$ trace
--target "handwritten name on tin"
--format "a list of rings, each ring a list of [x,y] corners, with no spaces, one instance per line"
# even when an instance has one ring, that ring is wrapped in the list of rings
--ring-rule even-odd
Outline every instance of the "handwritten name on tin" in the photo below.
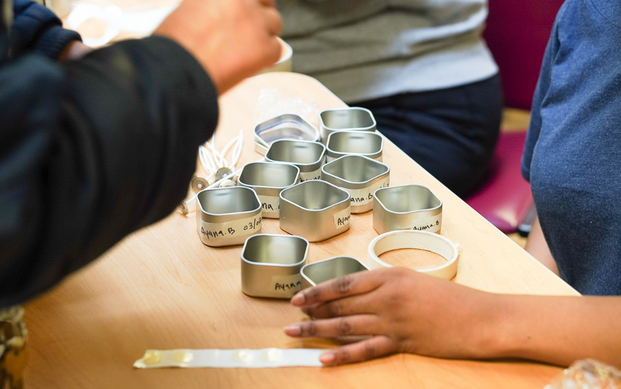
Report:
[[[230,226],[222,225],[218,226],[221,228],[214,228],[212,229],[208,228],[208,224],[201,226],[200,231],[201,236],[207,239],[214,239],[227,238],[239,235],[246,235],[251,232],[260,228],[262,221],[262,217],[255,217],[250,221],[246,222],[242,225],[239,224],[239,221],[231,222]]]
[[[276,282],[274,286],[274,290],[279,291],[296,290],[296,291],[301,289],[301,281],[297,281],[297,282],[284,283],[280,283]]]

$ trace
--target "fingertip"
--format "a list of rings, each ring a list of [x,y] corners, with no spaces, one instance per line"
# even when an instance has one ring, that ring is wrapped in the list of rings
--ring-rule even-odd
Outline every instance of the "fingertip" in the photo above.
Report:
[[[285,334],[291,337],[299,337],[301,334],[302,333],[301,326],[297,325],[288,325],[290,326],[286,326],[284,329]]]
[[[332,351],[327,351],[323,353],[319,356],[319,358],[320,362],[324,365],[328,365],[330,366],[335,364],[335,353]]]
[[[303,306],[305,302],[305,298],[303,290],[302,292],[298,292],[297,294],[292,297],[290,301],[293,306],[299,307]]]

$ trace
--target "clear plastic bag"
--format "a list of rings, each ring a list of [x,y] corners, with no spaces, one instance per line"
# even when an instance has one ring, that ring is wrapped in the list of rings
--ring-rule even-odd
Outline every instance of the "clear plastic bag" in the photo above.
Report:
[[[253,113],[254,124],[258,124],[283,114],[295,114],[301,117],[314,126],[318,127],[318,110],[316,100],[305,101],[298,97],[293,98],[287,96],[275,88],[263,88],[260,92],[255,109]]]
[[[592,359],[586,359],[574,362],[571,366],[564,370],[562,374],[556,377],[550,384],[546,385],[543,389],[617,389],[621,388],[621,371],[615,368]]]

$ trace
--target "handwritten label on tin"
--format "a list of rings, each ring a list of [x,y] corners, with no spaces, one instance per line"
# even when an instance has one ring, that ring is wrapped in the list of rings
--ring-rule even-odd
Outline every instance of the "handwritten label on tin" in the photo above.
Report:
[[[262,204],[262,213],[264,217],[274,217],[278,218],[279,216],[280,202],[280,198],[276,196],[266,196],[260,195],[259,198]]]
[[[300,172],[300,182],[302,182],[310,180],[319,180],[321,177],[321,169],[318,169],[312,172]]]
[[[201,219],[200,224],[199,233],[202,238],[209,240],[235,237],[242,236],[251,235],[261,230],[262,224],[262,217],[258,215],[255,216],[233,221],[220,223],[208,223]]]
[[[272,276],[270,288],[273,292],[284,295],[282,297],[292,297],[296,292],[301,290],[302,285],[301,282],[301,278],[299,273],[292,275],[288,275]]]
[[[350,222],[351,212],[351,207],[347,207],[347,208],[339,212],[334,215],[334,223],[337,229],[342,228],[348,226]]]
[[[423,231],[436,232],[440,232],[441,226],[441,219],[442,213],[434,216],[423,218],[419,218],[412,221],[411,226],[411,230]]]
[[[389,178],[388,176],[374,184],[369,187],[361,189],[352,189],[342,188],[350,193],[351,197],[351,204],[354,206],[358,206],[365,205],[373,201],[373,195],[376,190],[382,188],[389,186]]]

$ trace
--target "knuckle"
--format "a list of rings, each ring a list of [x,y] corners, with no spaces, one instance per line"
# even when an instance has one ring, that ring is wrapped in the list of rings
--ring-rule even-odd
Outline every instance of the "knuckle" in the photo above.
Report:
[[[310,321],[312,322],[307,323],[305,330],[306,330],[305,333],[306,336],[314,337],[317,333],[317,327],[315,323],[316,322]]]
[[[338,365],[339,364],[343,364],[348,363],[351,359],[351,355],[348,349],[344,348],[346,349],[341,349],[340,351],[335,354],[335,359]]]
[[[341,316],[341,315],[343,311],[342,305],[338,302],[333,302],[331,303],[326,305],[326,307],[327,313],[329,317],[334,317]]]
[[[314,288],[307,289],[304,293],[305,301],[309,302],[309,301],[313,302],[318,300],[320,296],[320,292],[319,292],[318,288],[314,287]]]
[[[346,276],[336,279],[335,281],[332,285],[334,292],[338,293],[339,294],[344,294],[349,292],[352,288],[353,280],[351,276]]]
[[[364,358],[365,360],[369,360],[374,358],[376,354],[375,349],[369,342],[366,342],[364,345]]]
[[[351,334],[352,332],[352,327],[350,323],[346,318],[343,318],[339,320],[337,327],[337,332],[339,336],[347,336]]]

